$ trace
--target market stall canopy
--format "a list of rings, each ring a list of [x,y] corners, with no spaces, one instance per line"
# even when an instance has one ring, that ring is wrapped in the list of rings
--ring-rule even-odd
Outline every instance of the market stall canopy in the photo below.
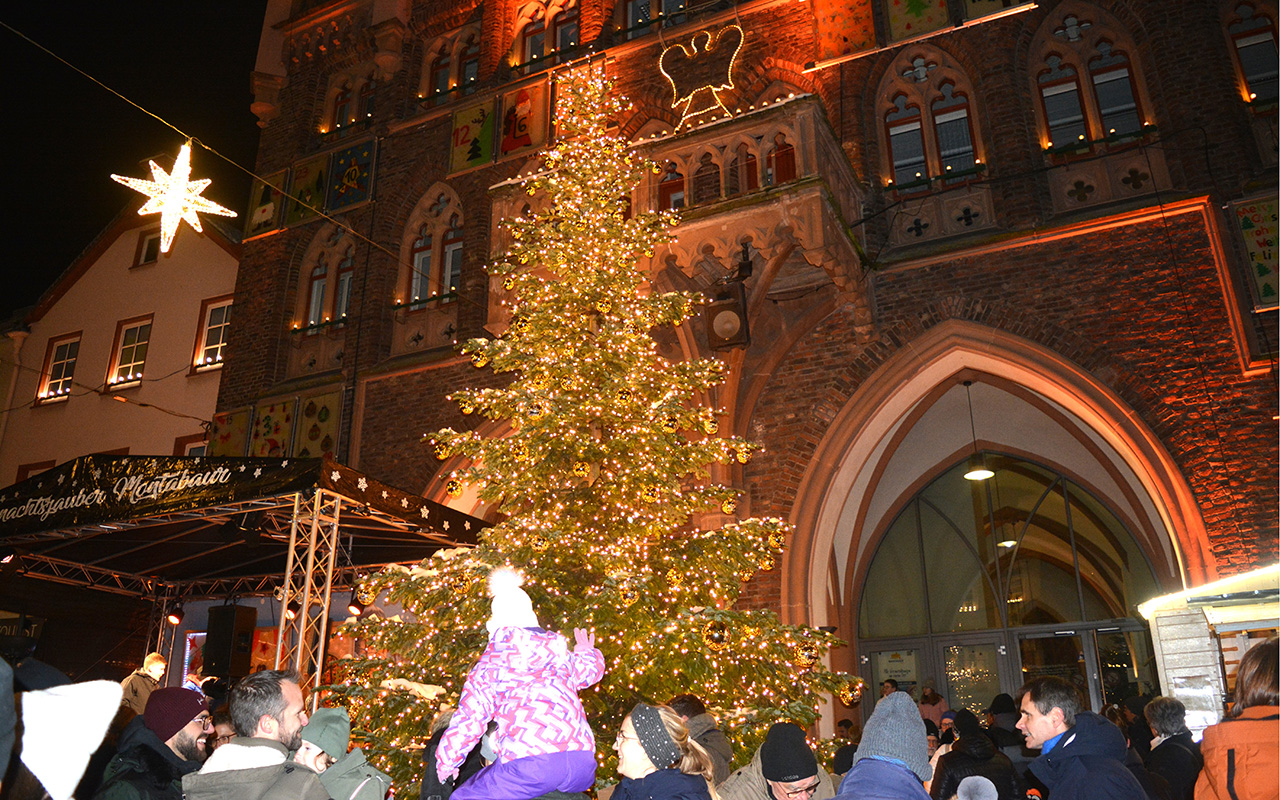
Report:
[[[141,596],[176,587],[185,596],[220,596],[268,592],[284,575],[290,531],[298,505],[303,509],[318,489],[342,496],[340,566],[352,570],[420,560],[440,548],[471,544],[488,523],[450,507],[386,485],[330,460],[306,459],[90,455],[68,462],[0,491],[0,561],[33,577]]]

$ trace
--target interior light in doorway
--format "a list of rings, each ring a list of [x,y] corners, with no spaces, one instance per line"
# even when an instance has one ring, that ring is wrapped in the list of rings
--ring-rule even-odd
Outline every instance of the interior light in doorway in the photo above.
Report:
[[[970,388],[973,382],[967,379],[963,384],[965,388],[971,429],[971,439],[974,451],[969,460],[969,468],[963,476],[967,480],[975,481],[986,480],[994,476],[994,472],[987,467],[984,455],[978,451],[976,440],[976,431],[974,423],[971,394]]]

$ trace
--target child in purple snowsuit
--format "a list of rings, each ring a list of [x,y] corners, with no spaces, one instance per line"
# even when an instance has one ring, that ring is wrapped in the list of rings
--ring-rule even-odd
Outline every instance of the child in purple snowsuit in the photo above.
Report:
[[[596,683],[604,674],[604,656],[594,646],[594,635],[575,628],[575,648],[571,654],[562,635],[541,629],[527,594],[520,587],[524,579],[511,569],[499,569],[490,574],[489,588],[493,598],[488,628],[491,638],[477,665],[471,669],[462,690],[459,705],[436,752],[437,773],[442,782],[452,778],[492,718],[498,725],[493,738],[496,760],[452,792],[451,800],[530,800],[550,791],[581,792],[592,786],[595,778],[595,742],[577,692]]]

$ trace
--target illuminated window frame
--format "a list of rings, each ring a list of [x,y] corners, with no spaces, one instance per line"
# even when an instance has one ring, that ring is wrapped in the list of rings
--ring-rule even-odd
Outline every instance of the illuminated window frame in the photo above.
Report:
[[[174,443],[173,456],[207,456],[208,436],[205,432],[191,435],[176,437]]]
[[[1251,3],[1233,4],[1232,15],[1225,29],[1229,38],[1235,66],[1245,101],[1251,104],[1273,106],[1280,97],[1280,78],[1277,55],[1277,38],[1275,22],[1262,7]],[[1246,60],[1244,55],[1246,51],[1253,51]],[[1260,52],[1260,57],[1252,54]],[[1263,71],[1254,69],[1260,66]]]
[[[329,122],[329,131],[333,132],[345,127],[352,122],[352,104],[353,94],[350,82],[345,82],[339,87],[334,97]]]
[[[105,383],[108,390],[114,390],[133,387],[140,384],[144,376],[147,356],[152,338],[153,315],[145,315],[118,322],[112,349],[112,358]]]
[[[42,404],[64,402],[69,398],[71,389],[74,384],[74,376],[82,335],[82,330],[50,339],[47,345],[36,402]]]
[[[460,287],[466,251],[465,240],[466,219],[456,196],[446,184],[438,183],[425,193],[410,215],[406,233],[401,245],[402,268],[394,304],[411,313],[453,302]]]
[[[202,301],[199,319],[199,326],[196,337],[190,374],[212,370],[221,368],[231,322],[232,294]]]

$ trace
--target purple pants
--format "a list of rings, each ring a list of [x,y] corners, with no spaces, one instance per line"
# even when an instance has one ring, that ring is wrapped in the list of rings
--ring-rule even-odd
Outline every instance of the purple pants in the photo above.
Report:
[[[452,792],[450,800],[530,800],[551,791],[582,792],[591,787],[595,781],[596,759],[593,751],[570,751],[529,756],[487,766]]]

